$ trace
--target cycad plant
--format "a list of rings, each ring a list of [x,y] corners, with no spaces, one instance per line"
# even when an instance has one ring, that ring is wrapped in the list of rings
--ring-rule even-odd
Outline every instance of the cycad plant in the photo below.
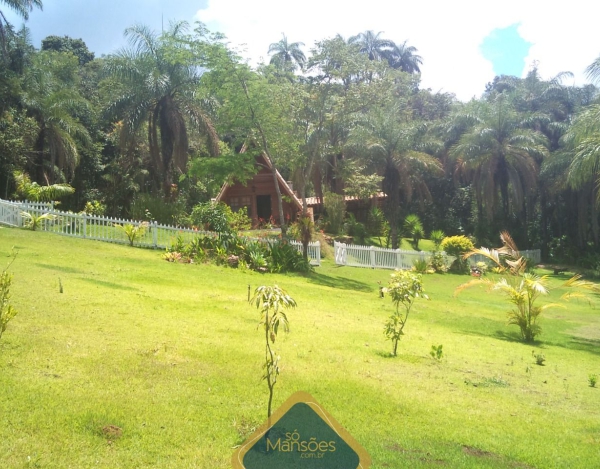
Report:
[[[425,235],[424,231],[423,226],[418,216],[414,214],[410,214],[405,218],[404,223],[404,229],[407,234],[412,237],[412,245],[415,250],[418,250],[418,246],[419,242]]]

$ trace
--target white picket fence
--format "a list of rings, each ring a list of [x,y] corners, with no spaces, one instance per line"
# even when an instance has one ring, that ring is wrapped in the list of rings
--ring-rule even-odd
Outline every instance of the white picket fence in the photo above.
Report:
[[[13,202],[0,199],[0,224],[16,227],[23,227],[25,222],[22,212],[27,212],[37,217],[47,213],[51,217],[40,222],[39,230],[55,233],[61,235],[121,244],[130,244],[124,231],[115,227],[115,225],[130,225],[137,227],[147,222],[66,212],[55,210],[53,204],[30,202]],[[151,222],[147,226],[144,235],[135,239],[133,246],[153,248],[165,248],[170,247],[176,238],[180,237],[187,244],[199,235],[216,236],[216,233],[178,227]],[[308,254],[312,265],[320,266],[320,242],[309,243]],[[302,244],[291,240],[292,245],[302,253]]]
[[[334,247],[335,263],[339,265],[374,268],[395,269],[408,270],[412,268],[415,261],[420,260],[426,261],[432,256],[432,252],[395,249],[378,248],[371,246],[350,245],[343,243],[334,242]],[[531,250],[527,251],[521,251],[522,255],[531,259],[536,263],[541,262],[541,255],[540,250]],[[476,255],[469,258],[470,263],[474,264],[480,261],[485,261],[484,256]],[[455,258],[451,256],[447,256],[449,266],[453,262]]]

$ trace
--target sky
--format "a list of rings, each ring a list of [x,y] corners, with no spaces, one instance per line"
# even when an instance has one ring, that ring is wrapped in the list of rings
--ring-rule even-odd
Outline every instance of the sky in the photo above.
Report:
[[[254,64],[263,59],[268,62],[268,45],[279,41],[284,32],[290,42],[303,41],[306,56],[316,41],[340,34],[346,38],[368,30],[382,33],[381,37],[416,47],[423,60],[421,86],[430,90],[454,93],[461,101],[480,96],[486,85],[498,74],[509,74],[524,77],[535,63],[542,78],[549,79],[564,71],[573,72],[574,79],[564,84],[582,85],[588,82],[585,78],[584,69],[600,55],[600,41],[596,41],[596,13],[587,1],[577,0],[554,5],[542,0],[506,0],[494,3],[471,0],[422,0],[413,2],[384,0],[305,0],[293,3],[282,0],[43,0],[44,11],[32,11],[28,24],[36,47],[40,47],[41,40],[50,34],[82,39],[97,56],[114,52],[126,44],[123,34],[124,29],[140,22],[158,31],[171,20],[202,21],[213,31],[224,32],[232,46],[244,51],[242,55]],[[21,23],[0,0],[0,8],[15,25]]]

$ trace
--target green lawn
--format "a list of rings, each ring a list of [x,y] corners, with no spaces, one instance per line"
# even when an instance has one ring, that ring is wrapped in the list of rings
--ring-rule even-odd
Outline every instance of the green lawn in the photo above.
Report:
[[[393,309],[390,299],[378,299],[378,282],[386,283],[391,271],[338,267],[327,262],[310,276],[260,274],[209,265],[172,264],[161,260],[161,252],[23,230],[0,228],[0,265],[5,265],[13,245],[19,253],[14,265],[13,304],[19,311],[0,342],[0,467],[88,468],[93,467],[228,468],[235,447],[266,417],[267,387],[262,380],[263,336],[257,329],[258,312],[247,304],[248,285],[279,284],[297,300],[298,308],[290,313],[291,333],[278,339],[282,370],[275,392],[275,408],[297,390],[309,392],[368,450],[375,468],[471,467],[476,468],[585,468],[597,466],[600,456],[600,389],[588,386],[589,373],[600,374],[600,300],[572,302],[565,308],[545,312],[541,341],[533,346],[518,342],[518,329],[506,325],[506,306],[498,296],[472,288],[453,298],[454,289],[470,277],[432,274],[423,278],[431,301],[415,303],[396,358],[390,358],[391,342],[385,340],[382,326]],[[428,355],[432,345],[443,344],[444,358],[438,362]],[[533,351],[546,355],[545,366],[536,366]],[[561,291],[558,287],[545,301],[557,301]]]

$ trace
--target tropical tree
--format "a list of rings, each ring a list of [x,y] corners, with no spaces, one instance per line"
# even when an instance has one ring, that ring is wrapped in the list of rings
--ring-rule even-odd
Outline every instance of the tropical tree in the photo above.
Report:
[[[270,63],[285,70],[293,71],[297,68],[303,69],[306,62],[306,57],[301,48],[305,44],[301,42],[297,42],[289,43],[285,33],[281,40],[275,43],[270,44],[268,51],[268,55],[272,55]]]
[[[409,121],[404,109],[396,102],[383,107],[374,108],[362,124],[353,130],[351,137],[351,150],[365,156],[370,162],[373,168],[383,177],[382,188],[386,195],[385,212],[390,225],[390,235],[393,249],[399,248],[399,225],[401,200],[409,204],[415,192],[420,200],[431,198],[426,182],[425,175],[439,175],[443,173],[441,165],[437,159],[423,151],[426,146],[420,125]]]
[[[68,52],[78,57],[79,63],[82,66],[94,60],[95,54],[89,50],[83,39],[74,39],[68,36],[64,36],[62,37],[51,35],[42,40],[42,50],[53,50],[57,52]]]
[[[591,225],[595,243],[599,243],[600,233],[598,222],[598,206],[600,202],[600,145],[600,104],[595,104],[590,106],[577,115],[563,139],[567,152],[562,155],[570,159],[566,181],[570,188],[577,191],[582,191],[591,208]],[[585,232],[588,218],[587,213],[583,212],[580,221],[581,240],[585,240]],[[591,195],[591,201],[587,198]],[[579,208],[584,210],[585,206]]]
[[[188,27],[186,22],[172,23],[168,30],[159,35],[145,26],[137,25],[126,29],[125,35],[129,42],[129,47],[108,58],[105,71],[118,82],[118,91],[108,107],[108,115],[123,122],[121,140],[124,146],[142,129],[146,129],[149,149],[155,176],[161,182],[166,198],[171,192],[174,171],[185,172],[189,149],[188,128],[193,128],[206,137],[208,153],[213,156],[219,155],[219,139],[208,114],[203,108],[197,96],[202,71],[193,51],[189,49],[186,34]]]
[[[48,181],[52,184],[57,180],[70,179],[79,161],[80,153],[79,148],[90,144],[90,137],[87,130],[78,119],[78,115],[87,112],[89,104],[77,91],[78,73],[78,61],[74,55],[43,51],[32,57],[32,65],[25,71],[24,82],[23,104],[29,115],[35,119],[38,125],[37,139],[34,145],[35,159],[35,169],[38,181]]]
[[[6,5],[25,20],[29,19],[29,14],[33,9],[35,7],[42,9],[42,0],[0,0],[0,4],[4,4]],[[7,27],[9,24],[1,9],[0,12],[0,54],[3,55],[6,51],[5,46],[7,38],[6,37],[9,31]]]
[[[473,184],[480,214],[485,210],[488,220],[492,218],[500,200],[505,222],[512,211],[518,213],[523,210],[526,196],[536,186],[539,164],[548,153],[546,146],[547,141],[543,134],[525,127],[520,116],[512,106],[505,94],[500,94],[490,102],[480,101],[471,102],[454,117],[447,133],[452,134],[455,125],[466,125],[466,129],[449,153],[456,163],[456,172]]]
[[[395,45],[389,53],[387,57],[390,66],[393,68],[399,69],[405,72],[413,74],[416,73],[420,73],[420,65],[422,65],[422,57],[416,54],[417,50],[414,46],[408,46],[406,41],[399,45]]]
[[[362,53],[367,55],[370,60],[381,61],[388,60],[393,53],[397,46],[394,41],[382,38],[380,36],[382,32],[375,33],[373,30],[368,30],[351,37],[348,40],[349,44],[355,44],[359,46],[359,51]]]
[[[586,73],[589,79],[596,83],[600,82],[600,56],[598,56],[586,69]]]

